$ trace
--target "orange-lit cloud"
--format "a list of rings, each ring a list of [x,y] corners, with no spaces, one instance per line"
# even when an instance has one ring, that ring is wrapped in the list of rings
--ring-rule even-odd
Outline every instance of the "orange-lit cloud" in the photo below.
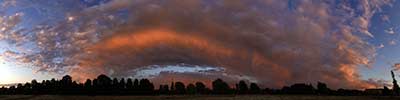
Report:
[[[206,65],[218,67],[222,67],[228,69],[227,73],[242,75],[248,75],[254,77],[262,83],[276,87],[291,83],[290,81],[297,80],[293,82],[324,81],[350,87],[373,87],[376,85],[366,83],[360,80],[357,71],[357,64],[368,64],[368,59],[364,58],[358,53],[349,48],[345,44],[340,44],[334,51],[344,58],[339,59],[347,62],[351,64],[337,63],[333,65],[329,65],[332,70],[318,69],[311,68],[301,64],[314,64],[321,63],[318,59],[314,59],[314,54],[301,56],[291,51],[281,51],[268,55],[251,48],[241,48],[235,45],[230,46],[224,41],[213,40],[210,38],[200,36],[196,36],[196,33],[178,33],[169,29],[159,28],[152,29],[130,33],[121,34],[105,39],[98,43],[85,49],[86,55],[91,55],[83,58],[76,58],[81,60],[79,67],[72,71],[73,76],[86,78],[94,77],[99,73],[107,73],[118,72],[113,75],[120,76],[125,76],[130,74],[123,73],[129,70],[151,65],[163,65],[184,63],[198,65]],[[308,56],[313,61],[307,61],[299,62],[300,65],[293,64],[293,61],[300,60]],[[320,77],[316,76],[306,76],[309,75],[327,74]],[[334,74],[337,73],[341,76],[329,76],[329,74]],[[201,74],[197,74],[198,77],[204,77],[209,75],[202,76]],[[180,80],[183,77],[175,77]],[[223,76],[218,77],[231,79]],[[303,69],[295,68],[298,67]],[[293,70],[298,69],[299,71]]]
[[[112,69],[116,70],[119,72],[150,65],[176,64],[181,63],[185,63],[203,65],[209,65],[219,67],[225,67],[235,72],[235,71],[239,72],[242,70],[246,70],[250,73],[262,75],[268,75],[270,76],[280,74],[281,77],[276,77],[276,80],[286,79],[290,78],[288,70],[274,63],[255,51],[251,51],[241,48],[231,47],[223,45],[217,41],[209,40],[206,38],[201,38],[200,36],[180,34],[166,29],[154,29],[147,31],[142,31],[135,33],[119,35],[100,42],[96,45],[87,48],[88,55],[92,55],[93,59],[86,59],[85,57],[80,66],[77,70],[81,70],[85,72],[78,71],[74,76],[81,77],[81,75],[94,77],[99,73],[108,73],[107,70]],[[82,70],[81,67],[88,69],[94,69],[99,70],[96,72]],[[267,73],[257,71],[255,72],[250,72],[253,70],[260,70],[267,71]],[[284,82],[277,82],[273,85],[283,85]],[[264,66],[268,66],[270,67],[261,68]],[[113,67],[111,68],[105,68],[107,67]],[[88,74],[94,74],[92,75],[86,75]]]

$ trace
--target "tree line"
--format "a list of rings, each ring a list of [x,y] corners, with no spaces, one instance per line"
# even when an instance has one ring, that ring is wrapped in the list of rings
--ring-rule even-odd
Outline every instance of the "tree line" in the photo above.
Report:
[[[370,93],[367,91],[344,89],[333,90],[327,87],[325,83],[318,82],[316,89],[310,84],[298,83],[300,84],[294,84],[290,86],[286,86],[281,89],[272,89],[266,88],[262,89],[255,83],[248,83],[244,81],[240,81],[233,87],[221,79],[217,79],[213,81],[210,88],[206,87],[205,83],[200,82],[192,83],[186,85],[182,82],[173,82],[169,85],[165,84],[160,86],[156,89],[153,83],[147,79],[135,79],[127,78],[129,79],[121,78],[122,79],[113,78],[113,79],[105,75],[100,75],[96,78],[92,80],[88,79],[84,83],[80,83],[73,81],[71,76],[67,75],[60,80],[53,79],[49,80],[44,80],[40,82],[33,80],[24,84],[19,84],[15,86],[5,87],[0,88],[0,95],[15,95],[19,94],[30,95],[239,95],[262,94],[291,94],[314,95],[396,95],[394,92],[386,87],[378,93]]]

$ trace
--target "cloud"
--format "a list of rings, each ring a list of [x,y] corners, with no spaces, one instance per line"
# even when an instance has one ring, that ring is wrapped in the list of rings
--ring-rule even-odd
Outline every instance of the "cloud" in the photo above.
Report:
[[[400,63],[396,63],[392,66],[393,68],[393,70],[398,71],[400,68]]]
[[[176,65],[169,65],[163,66],[157,65],[147,66],[145,67],[132,70],[132,73],[136,73],[133,76],[133,77],[138,78],[146,78],[157,77],[162,73],[194,73],[211,74],[217,72],[221,72],[225,69],[220,68],[205,66],[191,65],[183,64],[180,64]]]
[[[375,37],[372,35],[373,34],[368,31],[369,23],[368,19],[364,17],[360,17],[356,19],[356,21],[355,19],[353,23],[356,24],[360,25],[357,27],[359,27],[358,30],[362,33],[370,37]]]
[[[387,30],[385,30],[386,33],[391,34],[395,34],[394,30],[392,29],[394,28],[390,28]]]
[[[23,57],[37,67],[40,71],[57,72],[62,72],[70,74],[81,79],[91,78],[101,73],[105,73],[115,77],[137,76],[130,71],[140,72],[159,69],[164,70],[152,74],[154,80],[159,80],[165,78],[173,78],[191,81],[196,80],[209,81],[219,77],[232,82],[243,79],[256,81],[266,87],[278,87],[299,82],[311,83],[321,81],[332,84],[334,88],[365,88],[374,87],[378,85],[359,78],[358,67],[370,64],[370,59],[375,52],[375,47],[363,40],[364,36],[370,38],[374,35],[368,31],[370,20],[374,13],[379,11],[380,7],[389,3],[388,1],[358,1],[353,5],[345,1],[321,1],[251,0],[247,1],[235,0],[208,1],[190,0],[170,0],[163,2],[148,0],[115,0],[107,3],[72,12],[64,20],[52,25],[36,25],[32,33],[23,39],[35,44],[39,52],[25,54]],[[212,69],[223,69],[224,74],[205,74],[201,72],[184,72],[165,69],[172,65],[182,64],[205,66]],[[205,67],[199,68],[187,65],[184,69],[199,70]],[[128,13],[120,16],[120,11]],[[182,67],[173,67],[174,70]],[[164,66],[155,68],[151,66]]]
[[[200,80],[196,80],[196,75],[197,77],[199,73],[200,74],[204,76],[212,76],[216,78],[223,78],[233,83],[238,80],[246,80],[250,82],[259,82],[254,78],[249,76],[241,75],[233,75],[226,73],[226,69],[216,67],[206,66],[193,65],[183,64],[179,64],[175,65],[164,65],[166,66],[159,65],[145,66],[145,67],[132,70],[130,73],[134,73],[133,76],[131,75],[126,75],[136,78],[151,78],[156,82],[159,84],[166,84],[171,83],[167,81],[165,82],[158,80],[158,77],[160,77],[160,75],[166,75],[171,74],[186,75],[193,76],[192,82],[198,81],[202,81]],[[175,76],[170,78],[183,77],[188,77],[186,76]],[[232,86],[235,84],[231,84]]]
[[[383,88],[383,86],[389,87],[389,88],[393,86],[391,82],[386,80],[379,79],[369,78],[369,79],[364,82],[366,82],[371,84],[375,84],[376,86],[380,86],[380,88]]]
[[[14,13],[16,14],[5,16],[1,16],[0,19],[0,33],[3,33],[1,34],[0,35],[0,39],[4,40],[8,40],[14,42],[22,41],[22,37],[20,32],[23,30],[14,30],[15,26],[16,28],[18,24],[21,23],[21,17],[25,14],[21,13]]]
[[[388,42],[390,43],[388,44],[392,45],[396,45],[397,44],[395,40],[392,40]]]
[[[4,7],[15,6],[17,5],[17,0],[8,0],[6,1],[2,1],[1,5],[0,6],[0,7]]]
[[[386,22],[390,22],[390,17],[387,15],[382,15],[381,18],[381,20]]]
[[[380,49],[386,47],[382,44],[381,44],[376,48]]]

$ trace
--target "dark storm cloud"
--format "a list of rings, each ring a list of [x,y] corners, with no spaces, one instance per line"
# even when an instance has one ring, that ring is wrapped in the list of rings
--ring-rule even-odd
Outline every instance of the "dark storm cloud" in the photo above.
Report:
[[[341,1],[314,1],[302,0],[296,1],[274,0],[183,0],[170,0],[166,1],[146,0],[115,0],[104,4],[88,8],[82,11],[71,13],[66,17],[66,21],[54,26],[48,26],[38,27],[34,41],[42,51],[35,57],[30,58],[41,70],[56,69],[68,70],[67,72],[82,79],[92,77],[101,73],[105,73],[115,76],[131,76],[136,74],[131,71],[153,65],[175,65],[181,63],[204,66],[212,66],[225,69],[221,74],[208,75],[203,73],[189,72],[174,72],[164,73],[155,79],[162,77],[166,74],[177,79],[203,79],[208,76],[219,77],[229,80],[238,79],[244,75],[248,79],[253,79],[265,86],[276,87],[297,82],[312,82],[323,81],[336,87],[355,88],[364,88],[378,86],[373,82],[369,82],[360,79],[357,68],[368,65],[375,52],[374,47],[365,42],[362,38],[374,37],[368,30],[369,21],[373,14],[390,1],[358,1],[357,7],[350,6],[349,2]],[[129,12],[128,17],[118,16],[118,12]]]

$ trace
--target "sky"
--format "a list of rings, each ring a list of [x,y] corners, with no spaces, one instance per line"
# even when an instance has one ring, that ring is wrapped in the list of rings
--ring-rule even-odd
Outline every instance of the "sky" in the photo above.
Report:
[[[396,51],[400,49],[400,13],[396,10],[400,8],[400,1],[392,0],[187,0],[183,1],[177,0],[0,0],[0,84],[28,82],[33,79],[42,80],[54,78],[59,78],[64,75],[71,75],[78,82],[104,74],[115,77],[148,78],[158,84],[169,83],[173,81],[191,82],[200,81],[209,82],[217,78],[221,78],[232,84],[240,80],[258,83],[264,87],[279,88],[283,86],[301,82],[314,84],[320,81],[325,83],[334,88],[351,88],[358,89],[391,86],[390,71],[400,72],[400,54]]]

